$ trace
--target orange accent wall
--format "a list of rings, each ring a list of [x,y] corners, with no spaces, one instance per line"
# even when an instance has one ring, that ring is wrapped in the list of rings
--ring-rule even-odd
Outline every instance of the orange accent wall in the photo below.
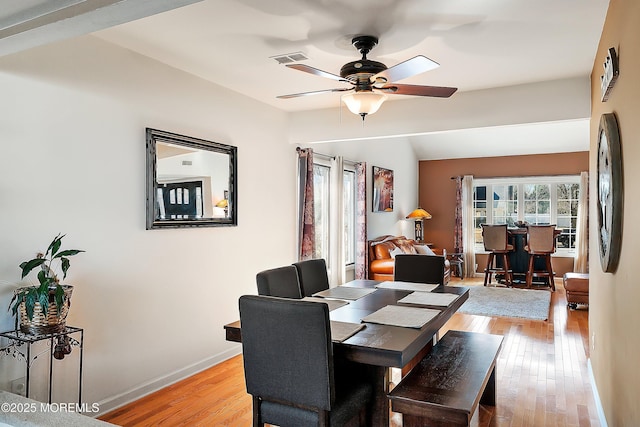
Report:
[[[419,205],[433,215],[431,220],[424,220],[424,240],[432,243],[439,248],[446,248],[448,252],[453,252],[456,198],[456,191],[455,182],[451,177],[466,175],[472,175],[476,178],[511,177],[560,175],[578,175],[581,171],[589,171],[589,151],[568,153],[499,157],[454,159],[425,161],[419,161]]]

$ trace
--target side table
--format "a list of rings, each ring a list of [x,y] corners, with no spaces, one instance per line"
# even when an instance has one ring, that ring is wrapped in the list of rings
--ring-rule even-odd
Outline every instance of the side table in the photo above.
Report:
[[[84,332],[82,328],[67,326],[62,331],[50,334],[27,334],[18,330],[13,330],[0,333],[0,337],[8,338],[9,342],[8,346],[0,349],[0,354],[4,353],[24,360],[26,364],[25,393],[26,397],[29,398],[30,386],[30,373],[31,367],[40,354],[32,356],[31,346],[35,343],[42,341],[48,340],[49,348],[49,369],[48,392],[48,403],[52,403],[52,385],[55,345],[54,340],[68,340],[68,346],[74,346],[79,348],[78,391],[78,405],[82,404],[83,352],[83,344]],[[74,338],[73,335],[79,335],[79,339]]]

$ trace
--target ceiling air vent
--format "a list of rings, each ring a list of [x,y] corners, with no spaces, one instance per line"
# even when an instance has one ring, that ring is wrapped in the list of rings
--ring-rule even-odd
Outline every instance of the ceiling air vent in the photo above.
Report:
[[[282,55],[278,55],[270,57],[277,61],[280,64],[287,64],[295,62],[303,61],[309,59],[304,53],[300,52],[291,53]]]

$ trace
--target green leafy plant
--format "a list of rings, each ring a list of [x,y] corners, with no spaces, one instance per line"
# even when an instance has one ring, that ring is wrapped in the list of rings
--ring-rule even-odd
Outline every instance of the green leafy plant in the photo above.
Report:
[[[41,267],[37,274],[39,285],[20,288],[15,292],[9,307],[15,317],[20,306],[24,301],[28,319],[33,320],[36,303],[39,303],[44,314],[48,313],[49,306],[50,302],[55,302],[58,314],[59,315],[65,301],[65,293],[58,277],[54,271],[54,261],[59,262],[64,279],[70,266],[69,257],[85,251],[73,249],[60,251],[62,239],[65,235],[58,234],[49,245],[45,253],[38,253],[35,258],[21,263],[22,275],[22,280],[32,271],[38,267]],[[54,296],[50,301],[50,295]]]

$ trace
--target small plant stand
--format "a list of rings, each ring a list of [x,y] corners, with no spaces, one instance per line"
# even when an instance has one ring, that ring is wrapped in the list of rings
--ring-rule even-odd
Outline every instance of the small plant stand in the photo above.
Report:
[[[79,348],[78,387],[78,405],[82,404],[83,353],[83,344],[84,332],[82,328],[70,326],[66,326],[64,330],[55,333],[34,335],[25,333],[18,330],[13,330],[0,333],[0,337],[8,338],[9,343],[6,347],[0,348],[0,355],[10,355],[17,359],[23,360],[26,364],[25,391],[25,397],[30,398],[30,372],[32,365],[44,352],[34,355],[32,353],[32,344],[42,341],[48,341],[49,365],[48,396],[48,403],[52,403],[52,385],[55,347],[56,345],[55,341],[62,339],[67,339],[70,346]]]

